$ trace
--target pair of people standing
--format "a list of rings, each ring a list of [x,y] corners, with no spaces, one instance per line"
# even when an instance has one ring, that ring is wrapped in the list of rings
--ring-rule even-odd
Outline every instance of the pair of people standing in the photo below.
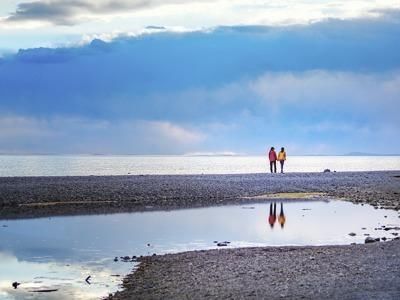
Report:
[[[286,153],[284,148],[283,146],[277,156],[274,146],[273,148],[272,146],[269,152],[270,169],[271,173],[275,173],[277,172],[276,161],[279,161],[280,163],[281,169],[281,173],[283,173],[283,171],[284,163],[286,159]]]

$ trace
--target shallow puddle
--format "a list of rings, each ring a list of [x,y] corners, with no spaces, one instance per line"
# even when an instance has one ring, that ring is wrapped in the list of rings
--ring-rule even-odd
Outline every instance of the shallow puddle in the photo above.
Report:
[[[400,220],[396,211],[376,209],[368,205],[357,205],[341,201],[301,201],[291,200],[284,202],[276,202],[235,206],[227,206],[159,212],[130,213],[107,215],[64,217],[6,221],[0,221],[0,299],[97,299],[117,290],[124,276],[134,268],[135,262],[123,262],[119,257],[159,254],[190,250],[255,246],[316,245],[363,243],[367,236],[391,239],[396,237],[400,230]],[[15,280],[22,284],[15,290],[12,286]],[[56,291],[44,293],[33,291],[57,289]],[[87,283],[84,279],[91,275]]]

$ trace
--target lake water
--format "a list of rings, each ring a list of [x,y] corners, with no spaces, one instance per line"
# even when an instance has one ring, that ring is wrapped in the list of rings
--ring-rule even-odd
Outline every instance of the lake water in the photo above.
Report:
[[[270,214],[271,203],[224,206],[182,210],[118,214],[46,218],[22,220],[0,220],[0,299],[97,299],[117,289],[123,277],[135,266],[135,262],[114,262],[114,257],[162,254],[191,250],[256,246],[313,245],[363,243],[366,236],[394,238],[399,232],[400,220],[398,212],[374,208],[368,205],[357,205],[347,202],[326,199],[322,201],[299,201],[276,202],[275,215],[273,206]],[[51,293],[34,293],[39,289],[59,289]],[[22,284],[15,290],[10,285],[16,280]],[[226,246],[218,247],[216,242],[230,241]],[[90,284],[85,282],[85,278],[90,275]],[[352,231],[356,236],[349,236]],[[391,230],[383,230],[389,226]]]
[[[252,173],[262,173],[268,171],[269,165],[266,157],[262,156],[87,156],[77,155],[73,156],[63,155],[39,155],[35,156],[7,155],[0,155],[0,176],[48,176],[125,175],[130,174],[134,175],[161,174],[229,174]],[[340,171],[368,171],[391,170],[400,170],[400,156],[289,156],[285,168],[285,172],[321,172],[325,169]]]

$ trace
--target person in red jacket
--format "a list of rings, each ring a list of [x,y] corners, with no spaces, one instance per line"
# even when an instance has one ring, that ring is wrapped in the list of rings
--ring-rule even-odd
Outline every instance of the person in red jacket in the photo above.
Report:
[[[276,167],[277,155],[274,147],[271,147],[269,154],[270,168],[271,173],[275,173],[277,172]]]

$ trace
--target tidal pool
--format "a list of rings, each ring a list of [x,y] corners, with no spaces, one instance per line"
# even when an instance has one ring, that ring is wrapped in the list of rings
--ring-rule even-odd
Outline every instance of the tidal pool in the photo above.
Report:
[[[0,221],[0,299],[98,299],[116,291],[121,283],[123,277],[135,267],[135,262],[123,262],[119,257],[161,254],[193,250],[234,247],[298,245],[325,245],[363,243],[367,236],[391,239],[396,237],[399,232],[400,223],[399,214],[394,211],[374,208],[368,205],[357,205],[347,202],[334,200],[318,201],[300,201],[292,200],[284,202],[278,200],[274,202],[168,211],[63,217]],[[216,242],[231,242],[220,248]],[[12,286],[13,281],[21,283],[16,290]],[[37,292],[41,290],[58,290],[51,292]],[[90,275],[89,283],[84,280]]]

